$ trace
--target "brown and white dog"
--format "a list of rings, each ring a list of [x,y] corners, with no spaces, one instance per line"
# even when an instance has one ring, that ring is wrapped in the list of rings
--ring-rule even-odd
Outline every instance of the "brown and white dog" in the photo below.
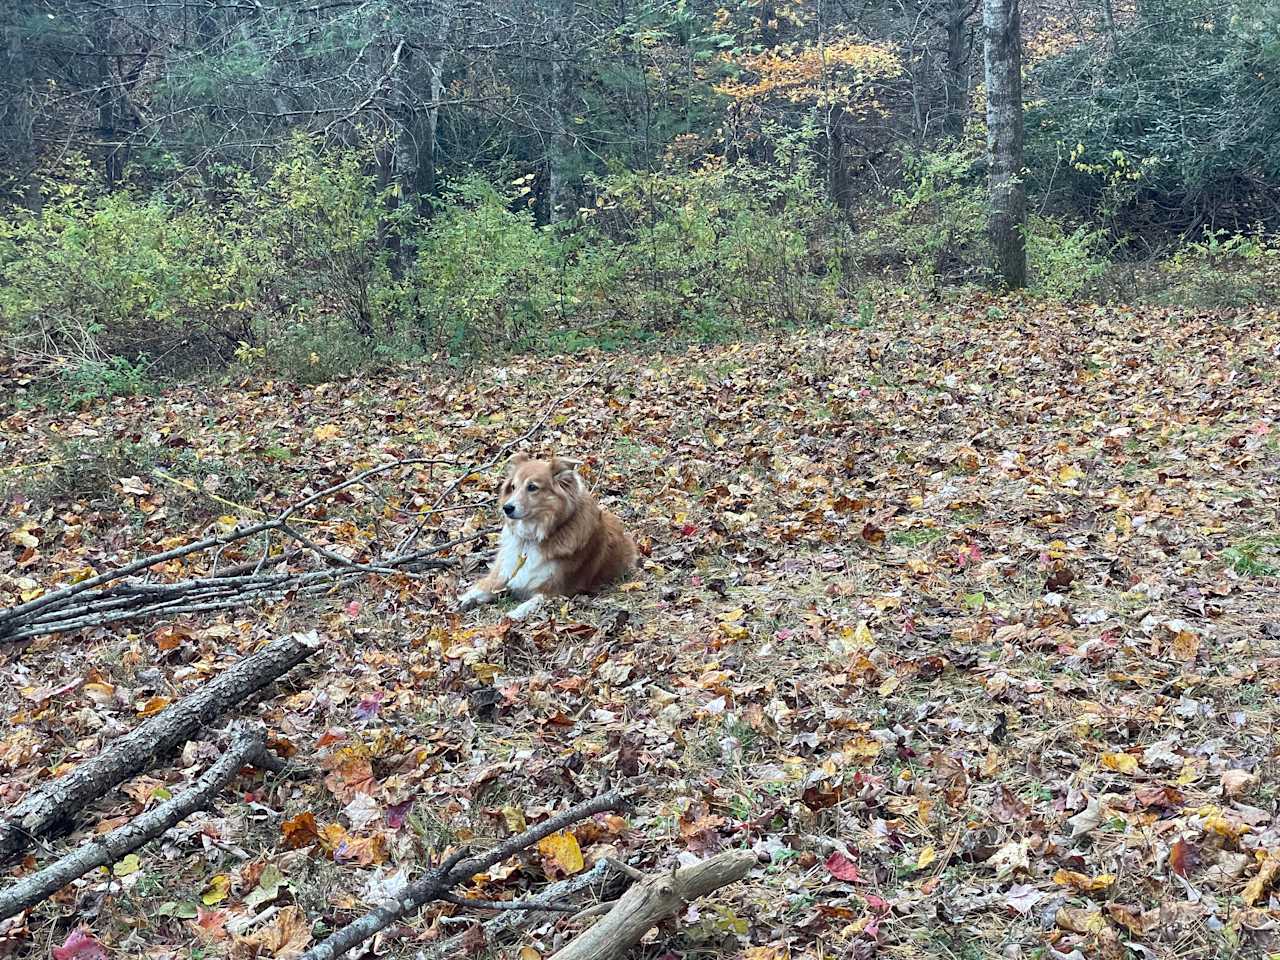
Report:
[[[463,611],[491,601],[504,589],[522,602],[506,615],[514,620],[523,620],[536,612],[548,596],[567,596],[592,592],[622,577],[636,562],[636,545],[617,518],[601,508],[586,488],[572,461],[554,457],[548,460],[533,459],[521,452],[510,458],[498,501],[504,520],[497,556],[488,574],[459,598],[458,608]]]

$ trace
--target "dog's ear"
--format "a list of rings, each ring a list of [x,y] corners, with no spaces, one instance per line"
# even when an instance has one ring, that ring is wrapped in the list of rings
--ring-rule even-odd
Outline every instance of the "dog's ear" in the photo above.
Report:
[[[507,462],[506,467],[506,474],[509,476],[521,465],[527,462],[531,459],[528,453],[522,451],[512,455]]]
[[[579,481],[575,470],[581,461],[558,457],[552,457],[550,464],[550,469],[554,482],[570,487],[576,487]]]

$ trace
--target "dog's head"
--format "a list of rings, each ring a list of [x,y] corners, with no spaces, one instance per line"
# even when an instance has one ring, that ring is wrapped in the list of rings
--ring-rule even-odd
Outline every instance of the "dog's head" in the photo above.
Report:
[[[505,521],[516,524],[522,534],[536,540],[544,538],[576,509],[582,489],[581,481],[575,470],[576,462],[556,457],[545,460],[532,459],[526,453],[517,453],[509,461],[500,493],[499,507]]]

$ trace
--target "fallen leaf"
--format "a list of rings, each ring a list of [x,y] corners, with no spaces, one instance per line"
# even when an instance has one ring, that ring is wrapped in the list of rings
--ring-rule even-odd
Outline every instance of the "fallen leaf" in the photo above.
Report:
[[[289,960],[300,956],[312,939],[310,924],[298,906],[288,905],[280,910],[270,923],[244,938],[245,942],[266,950],[270,955],[278,960]]]
[[[319,835],[314,814],[308,811],[283,822],[281,828],[286,847],[290,850],[310,845],[319,841]]]
[[[570,831],[562,831],[544,838],[538,842],[537,848],[542,855],[555,863],[563,874],[570,875],[581,871],[584,867],[584,859],[576,837]]]
[[[68,935],[62,946],[54,948],[51,952],[53,960],[107,960],[107,953],[99,941],[85,928],[78,928]]]
[[[858,883],[860,879],[860,874],[857,866],[839,851],[833,851],[824,862],[829,873],[837,879],[851,883]]]
[[[229,893],[231,884],[231,877],[227,874],[218,874],[213,877],[201,893],[201,901],[207,906],[213,906],[225,900]]]
[[[1104,768],[1130,775],[1136,774],[1138,770],[1138,759],[1129,753],[1105,752],[1101,756],[1101,764]]]
[[[1087,893],[1103,891],[1108,889],[1115,883],[1116,877],[1112,874],[1103,874],[1093,877],[1078,872],[1062,869],[1058,869],[1053,878],[1055,883],[1078,891]]]

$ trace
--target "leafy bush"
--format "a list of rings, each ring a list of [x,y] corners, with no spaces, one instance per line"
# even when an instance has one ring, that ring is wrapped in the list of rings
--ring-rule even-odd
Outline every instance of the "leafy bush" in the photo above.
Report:
[[[419,238],[417,259],[408,281],[415,308],[411,323],[415,338],[424,349],[474,353],[508,346],[525,337],[542,321],[555,302],[558,253],[551,232],[537,227],[530,208],[511,209],[515,198],[501,195],[495,187],[475,176],[457,181],[437,205],[437,212]]]
[[[1031,291],[1048,299],[1065,300],[1075,299],[1092,290],[1108,269],[1108,261],[1102,256],[1103,232],[1099,229],[1081,226],[1068,229],[1058,220],[1032,214],[1029,218],[1027,237],[1027,252]]]
[[[904,168],[904,186],[893,194],[894,208],[882,214],[860,237],[864,268],[902,269],[915,283],[977,283],[988,278],[987,205],[983,149],[976,139],[971,138],[938,151],[927,151],[907,158]],[[1070,299],[1083,295],[1102,275],[1108,263],[1102,255],[1102,231],[1084,226],[1069,227],[1057,219],[1031,214],[1028,219],[1026,242],[1031,292],[1053,299]]]
[[[573,307],[580,309],[604,299],[617,316],[636,328],[655,332],[680,331],[710,338],[741,322],[797,323],[834,315],[843,277],[847,227],[825,198],[811,148],[812,130],[775,138],[775,157],[770,163],[708,161],[699,169],[654,172],[619,171],[592,181],[596,205],[588,211],[585,247],[570,268]]]
[[[1144,0],[1132,21],[1117,34],[1114,53],[1102,44],[1081,44],[1039,66],[1033,73],[1035,96],[1027,115],[1027,166],[1058,208],[1078,217],[1105,220],[1116,238],[1157,231],[1194,229],[1205,220],[1239,232],[1261,216],[1278,225],[1273,197],[1280,188],[1280,113],[1273,108],[1280,96],[1280,25],[1272,0]]]
[[[88,372],[114,355],[133,357],[152,343],[171,341],[195,322],[210,320],[219,311],[214,291],[218,264],[201,253],[213,231],[199,210],[179,208],[160,195],[143,199],[126,192],[95,197],[82,182],[71,181],[46,188],[46,198],[40,213],[19,212],[12,220],[0,220],[0,324],[21,347],[46,355],[69,357]]]

